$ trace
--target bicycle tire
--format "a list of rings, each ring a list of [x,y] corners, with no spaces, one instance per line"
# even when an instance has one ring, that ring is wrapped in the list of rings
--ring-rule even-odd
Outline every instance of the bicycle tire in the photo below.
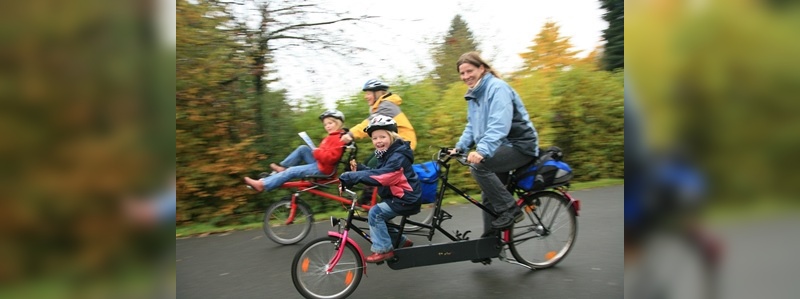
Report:
[[[294,219],[289,223],[288,219],[291,212],[291,198],[287,197],[269,206],[266,211],[263,223],[263,229],[268,238],[277,243],[284,245],[288,245],[297,243],[302,240],[308,235],[312,228],[313,222],[313,214],[308,206],[298,198],[296,201],[296,207]]]
[[[542,269],[552,267],[564,259],[573,247],[577,234],[577,219],[575,211],[567,198],[560,194],[550,191],[533,194],[531,199],[526,201],[521,208],[524,214],[524,220],[514,224],[510,231],[511,235],[509,248],[516,261],[536,269]]]
[[[291,271],[293,284],[300,294],[306,298],[321,299],[329,299],[344,298],[352,294],[356,289],[363,275],[363,262],[362,257],[353,245],[349,243],[344,244],[346,247],[338,263],[331,273],[326,273],[326,268],[336,253],[341,239],[336,237],[327,236],[312,241],[305,245],[293,258]]]

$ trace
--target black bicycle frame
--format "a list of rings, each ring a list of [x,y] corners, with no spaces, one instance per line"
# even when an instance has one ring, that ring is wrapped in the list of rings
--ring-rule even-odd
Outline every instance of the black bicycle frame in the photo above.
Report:
[[[437,230],[452,241],[456,241],[465,240],[466,233],[462,235],[458,234],[455,236],[444,229],[441,225],[444,220],[451,219],[451,215],[442,209],[442,206],[445,190],[450,189],[476,206],[494,217],[498,217],[496,213],[457,187],[449,183],[448,178],[451,165],[447,162],[452,158],[449,156],[443,160],[437,160],[438,165],[444,167],[445,169],[440,180],[442,183],[437,194],[437,199],[434,210],[433,219],[430,225],[411,220],[406,217],[401,217],[400,224],[387,223],[387,227],[397,228],[399,236],[403,234],[405,224],[411,224],[428,229],[427,239],[431,241]],[[352,220],[368,222],[367,218],[355,215],[355,211],[351,210],[348,219],[347,227],[355,231],[362,237],[371,243],[371,239],[368,233],[353,224]],[[400,238],[394,241],[394,248],[399,247]],[[413,233],[408,234],[419,235]]]

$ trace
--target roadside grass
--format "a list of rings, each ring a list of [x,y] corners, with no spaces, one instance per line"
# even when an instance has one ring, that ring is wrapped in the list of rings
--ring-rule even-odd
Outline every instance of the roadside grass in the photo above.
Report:
[[[176,238],[184,238],[194,236],[202,237],[211,234],[223,233],[237,230],[262,229],[262,221],[258,222],[223,226],[217,226],[211,223],[200,223],[187,225],[176,228]],[[588,182],[580,182],[572,183],[570,187],[570,191],[586,190],[596,188],[621,185],[624,185],[624,179],[602,179]],[[337,218],[343,218],[347,216],[347,211],[343,210],[315,213],[314,216],[315,221],[319,221],[326,220],[333,216]],[[459,196],[449,196],[444,199],[444,205],[451,205],[468,203]],[[480,200],[480,195],[473,195],[478,200]]]

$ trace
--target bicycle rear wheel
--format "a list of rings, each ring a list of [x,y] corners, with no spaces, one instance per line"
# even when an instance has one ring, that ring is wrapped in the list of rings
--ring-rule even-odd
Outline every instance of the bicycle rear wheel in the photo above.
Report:
[[[267,209],[263,223],[263,229],[266,235],[272,240],[277,243],[285,245],[294,244],[306,237],[312,228],[313,222],[313,215],[310,209],[298,199],[294,211],[294,215],[292,216],[292,200],[288,197],[273,204]]]
[[[535,194],[528,204],[521,207],[525,217],[522,221],[515,223],[511,231],[511,241],[508,247],[517,261],[537,269],[548,268],[557,264],[567,255],[572,248],[575,241],[577,230],[577,222],[575,212],[571,206],[569,200],[560,194],[548,191]]]
[[[351,243],[339,244],[341,239],[328,236],[311,241],[300,250],[295,256],[292,263],[292,278],[295,288],[306,298],[345,298],[354,292],[361,280],[363,273],[363,261],[361,256]],[[326,273],[326,267],[332,260],[339,246],[347,246],[336,266],[330,273]]]

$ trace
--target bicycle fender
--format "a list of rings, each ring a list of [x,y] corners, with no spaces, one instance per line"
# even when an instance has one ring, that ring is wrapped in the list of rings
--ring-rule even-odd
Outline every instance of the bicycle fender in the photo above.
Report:
[[[348,237],[346,240],[346,242],[353,245],[356,249],[361,257],[362,261],[363,261],[363,271],[366,276],[367,264],[363,252],[358,244],[350,238]],[[332,231],[328,231],[328,236],[329,236],[337,238],[342,238],[342,234],[338,232]]]
[[[568,193],[566,192],[562,192],[562,193],[570,202],[570,206],[572,206],[576,216],[580,216],[579,212],[580,210],[580,200],[573,197]]]
[[[559,196],[565,197],[569,201],[569,205],[573,210],[574,211],[576,216],[579,216],[580,206],[580,200],[577,199],[571,196],[568,192],[559,190],[559,192],[552,191],[548,190],[549,191],[543,191],[535,192],[534,194],[530,195],[531,197],[547,193],[551,193],[556,195]],[[520,203],[525,202],[524,198],[520,198]]]

